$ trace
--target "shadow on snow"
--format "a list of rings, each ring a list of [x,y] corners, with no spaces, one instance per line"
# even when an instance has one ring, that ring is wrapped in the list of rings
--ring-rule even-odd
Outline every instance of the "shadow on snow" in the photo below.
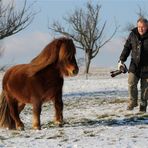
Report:
[[[85,96],[90,97],[90,96],[97,97],[95,96],[100,97],[120,97],[118,96],[123,97],[125,97],[123,98],[128,97],[128,92],[126,91],[112,90],[114,91],[110,90],[112,91],[105,90],[107,91],[102,91],[88,92],[82,92],[76,93],[64,94],[63,97],[65,98],[69,98],[67,97],[72,98],[70,97],[74,98],[72,97],[79,97],[77,98],[82,97],[87,97]]]

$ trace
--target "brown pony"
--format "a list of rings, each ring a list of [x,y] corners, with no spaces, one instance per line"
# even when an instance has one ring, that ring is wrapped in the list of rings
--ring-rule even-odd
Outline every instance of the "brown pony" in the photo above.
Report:
[[[23,64],[14,66],[7,70],[3,78],[2,85],[2,91],[0,99],[0,127],[6,127],[10,129],[15,129],[24,130],[24,124],[20,119],[19,115],[27,103],[32,104],[33,108],[33,121],[32,125],[34,129],[41,129],[40,119],[41,109],[42,104],[47,101],[52,100],[54,104],[55,110],[55,116],[54,123],[58,125],[62,125],[63,119],[63,105],[62,96],[63,76],[73,76],[77,74],[79,69],[78,68],[75,57],[76,50],[72,39],[63,37],[54,40],[43,49],[43,51],[28,64]]]

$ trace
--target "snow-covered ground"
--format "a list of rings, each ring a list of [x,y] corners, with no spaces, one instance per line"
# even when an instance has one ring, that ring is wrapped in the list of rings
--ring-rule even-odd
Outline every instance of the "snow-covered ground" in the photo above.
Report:
[[[53,114],[54,116],[54,111],[52,103],[48,103],[43,105],[41,118],[42,126],[42,130],[36,131],[31,129],[32,111],[31,113],[32,108],[29,104],[21,114],[21,118],[25,124],[25,131],[8,130],[4,129],[0,129],[0,148],[6,147],[17,148],[83,148],[148,148],[148,113],[139,113],[138,107],[131,111],[126,110],[128,94],[127,91],[127,75],[121,75],[114,78],[110,78],[109,69],[105,69],[95,69],[91,70],[91,74],[87,78],[80,72],[78,76],[70,78],[65,78],[63,90],[64,112],[64,117],[65,123],[63,127],[57,127],[52,124]],[[1,73],[0,80],[2,77]]]

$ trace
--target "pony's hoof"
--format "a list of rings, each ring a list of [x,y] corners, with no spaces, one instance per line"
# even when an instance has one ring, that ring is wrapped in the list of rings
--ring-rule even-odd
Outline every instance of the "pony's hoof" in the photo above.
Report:
[[[63,123],[61,123],[57,125],[60,127],[63,127]]]
[[[59,127],[63,127],[63,122],[58,121],[54,121],[54,124]]]
[[[39,126],[34,126],[33,129],[36,130],[41,130],[41,127]]]
[[[18,127],[17,126],[17,130],[22,131],[24,131],[24,127],[20,127],[22,126]]]

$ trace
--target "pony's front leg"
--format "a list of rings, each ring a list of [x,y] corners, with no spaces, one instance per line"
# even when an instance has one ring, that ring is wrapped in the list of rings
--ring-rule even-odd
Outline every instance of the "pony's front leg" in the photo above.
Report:
[[[54,123],[59,126],[62,126],[63,124],[63,104],[62,97],[58,97],[60,98],[56,98],[54,101],[55,113]]]
[[[33,126],[32,124],[33,129],[37,129],[40,130],[41,128],[40,120],[41,108],[41,104],[37,103],[39,104],[34,103],[33,106],[33,123],[32,121]]]

